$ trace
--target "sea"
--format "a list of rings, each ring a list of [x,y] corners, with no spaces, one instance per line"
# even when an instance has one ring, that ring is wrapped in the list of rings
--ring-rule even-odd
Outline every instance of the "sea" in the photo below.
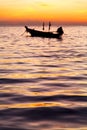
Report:
[[[87,26],[74,26],[68,25],[70,26],[63,25],[64,34],[62,38],[63,39],[49,38],[32,37],[25,32],[24,26],[1,26],[0,29],[0,130],[87,130]],[[40,26],[32,26],[30,27],[40,30],[43,28]],[[56,26],[52,26],[50,31],[56,31],[58,27]]]

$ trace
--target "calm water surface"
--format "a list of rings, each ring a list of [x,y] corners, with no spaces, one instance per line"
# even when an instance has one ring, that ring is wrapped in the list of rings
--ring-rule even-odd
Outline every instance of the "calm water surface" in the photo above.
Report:
[[[24,27],[0,27],[0,130],[56,130],[60,129],[64,130],[69,128],[69,130],[73,128],[80,129],[87,129],[87,26],[63,26],[65,33],[62,40],[45,38],[32,38],[26,34],[22,35],[24,31]],[[52,30],[56,30],[58,28],[53,26]],[[38,28],[42,27],[35,27]]]

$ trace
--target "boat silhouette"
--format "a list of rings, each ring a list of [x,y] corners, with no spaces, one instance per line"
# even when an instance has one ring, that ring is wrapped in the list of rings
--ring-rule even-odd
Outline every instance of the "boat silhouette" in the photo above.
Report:
[[[36,30],[37,29],[32,29],[26,26],[25,25],[26,32],[30,33],[32,37],[37,37],[50,38],[56,38],[61,39],[64,32],[63,31],[62,27],[59,27],[57,30],[57,32],[56,30],[54,34],[54,32],[50,32],[49,30],[49,32]]]

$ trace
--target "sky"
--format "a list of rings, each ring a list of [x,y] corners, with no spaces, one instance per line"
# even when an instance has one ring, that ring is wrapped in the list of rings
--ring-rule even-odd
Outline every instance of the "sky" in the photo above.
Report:
[[[28,24],[26,23],[35,24],[39,24],[44,21],[45,22],[51,21],[52,22],[56,24],[56,23],[69,24],[87,24],[87,0],[0,0],[0,25],[9,24]]]

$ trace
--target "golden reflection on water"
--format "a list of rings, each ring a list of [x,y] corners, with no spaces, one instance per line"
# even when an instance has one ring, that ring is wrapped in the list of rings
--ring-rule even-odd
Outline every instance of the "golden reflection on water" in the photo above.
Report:
[[[80,88],[79,88],[76,90],[75,86],[74,89],[73,87],[71,91],[71,88],[67,89],[67,87],[64,91],[64,89],[48,91],[47,92],[43,91],[39,92],[31,91],[29,91],[29,88],[34,88],[34,89],[37,88],[35,89],[39,88],[34,86],[35,87],[31,87],[33,86],[29,87],[23,86],[23,87],[20,85],[19,84],[20,88],[15,86],[14,87],[10,86],[6,86],[3,90],[0,90],[1,93],[10,93],[22,95],[22,94],[26,96],[48,96],[61,95],[61,94],[64,95],[62,94],[67,95],[72,95],[76,96],[74,95],[81,96],[87,96],[87,92],[86,89],[83,89],[83,90]]]
[[[15,78],[20,79],[21,77],[24,78],[38,78],[51,77],[56,77],[54,78],[58,77],[62,77],[67,75],[68,76],[77,76],[77,75],[81,73],[79,72],[66,72],[62,73],[64,72],[60,73],[62,72],[57,73],[55,70],[54,72],[49,74],[35,73],[37,74],[33,73],[22,73],[24,72],[20,73],[12,73],[8,74],[6,78]],[[63,68],[61,69],[60,70],[60,71],[65,69]],[[73,82],[69,80],[69,81],[66,82]],[[18,69],[16,67],[13,69]],[[82,81],[77,81],[80,82]],[[23,69],[22,67],[21,69]],[[82,71],[81,70],[81,72],[82,72]]]
[[[58,102],[44,102],[30,103],[14,103],[6,105],[0,105],[0,109],[13,108],[32,108],[45,107],[58,107],[71,108],[75,108],[75,106],[80,107],[85,106],[83,105],[87,105],[87,103],[83,102],[84,103],[77,102],[79,103],[75,102],[63,101],[61,102],[62,101]]]

